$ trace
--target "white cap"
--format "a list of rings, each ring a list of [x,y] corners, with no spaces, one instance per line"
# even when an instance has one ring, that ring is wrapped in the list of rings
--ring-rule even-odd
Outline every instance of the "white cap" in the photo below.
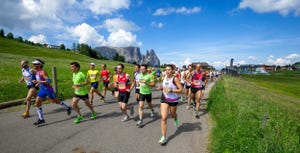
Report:
[[[37,60],[36,60],[31,63],[33,64],[39,64],[43,65],[43,63],[41,61]]]
[[[92,63],[89,64],[95,66],[95,65],[96,64],[92,62]]]

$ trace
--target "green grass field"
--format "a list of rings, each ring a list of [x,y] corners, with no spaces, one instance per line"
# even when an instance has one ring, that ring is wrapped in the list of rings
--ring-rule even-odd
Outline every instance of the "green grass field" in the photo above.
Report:
[[[264,76],[250,75],[238,77],[225,76],[218,81],[212,89],[209,97],[208,108],[212,119],[213,125],[211,133],[211,141],[209,147],[209,151],[219,153],[223,152],[228,153],[245,153],[249,152],[270,153],[294,153],[300,151],[300,98],[294,90],[299,90],[299,73],[285,72],[278,73],[274,73],[269,76]],[[277,85],[281,85],[280,89]],[[265,117],[266,122],[263,121]]]
[[[103,63],[107,64],[109,70],[113,73],[113,68],[120,62],[109,60],[97,60],[84,55],[78,54],[70,51],[49,49],[41,47],[33,46],[11,40],[4,38],[0,38],[0,85],[0,102],[4,102],[17,99],[25,98],[27,93],[27,89],[25,83],[19,84],[18,81],[21,77],[21,70],[20,61],[25,59],[32,62],[35,58],[39,58],[45,61],[44,69],[48,72],[49,75],[52,79],[52,68],[53,66],[57,67],[58,89],[59,94],[62,93],[65,98],[71,98],[73,93],[72,86],[72,73],[70,69],[70,62],[76,61],[80,63],[82,72],[86,73],[89,68],[89,63],[92,62],[96,63],[96,68],[100,69]],[[132,73],[135,65],[124,63],[125,67],[125,71],[132,75]]]

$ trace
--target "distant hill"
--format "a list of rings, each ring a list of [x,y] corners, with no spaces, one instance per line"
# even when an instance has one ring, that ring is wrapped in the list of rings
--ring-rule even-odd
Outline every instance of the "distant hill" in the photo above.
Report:
[[[160,61],[157,56],[154,50],[151,49],[149,52],[147,49],[146,55],[142,55],[140,52],[140,48],[138,47],[116,47],[100,46],[102,47],[98,47],[94,48],[95,51],[99,53],[103,56],[109,59],[113,59],[113,58],[117,53],[120,55],[125,57],[125,61],[131,63],[135,63],[133,62],[140,64],[148,64],[152,66],[160,66]]]

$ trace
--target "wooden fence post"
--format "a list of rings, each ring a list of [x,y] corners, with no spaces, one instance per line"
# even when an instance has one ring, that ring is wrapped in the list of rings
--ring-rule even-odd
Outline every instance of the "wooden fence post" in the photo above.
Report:
[[[55,94],[58,94],[57,80],[57,71],[56,67],[52,67],[52,71],[53,83],[53,87]]]

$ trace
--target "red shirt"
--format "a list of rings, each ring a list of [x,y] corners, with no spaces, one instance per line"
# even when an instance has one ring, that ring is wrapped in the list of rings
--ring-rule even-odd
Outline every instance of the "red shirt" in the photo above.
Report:
[[[108,78],[109,74],[109,71],[107,70],[101,70],[101,75],[104,83],[105,82],[109,82],[109,76]]]
[[[123,73],[123,76],[119,75],[117,75],[117,81],[118,87],[117,85],[119,92],[127,92],[127,90],[130,90],[130,86],[129,81],[126,77],[126,73]]]
[[[202,73],[203,72],[199,71],[200,72],[194,71],[194,73],[192,77],[192,83],[193,81],[192,88],[201,88],[202,86],[202,81],[203,83],[202,79],[203,75],[202,77]]]

